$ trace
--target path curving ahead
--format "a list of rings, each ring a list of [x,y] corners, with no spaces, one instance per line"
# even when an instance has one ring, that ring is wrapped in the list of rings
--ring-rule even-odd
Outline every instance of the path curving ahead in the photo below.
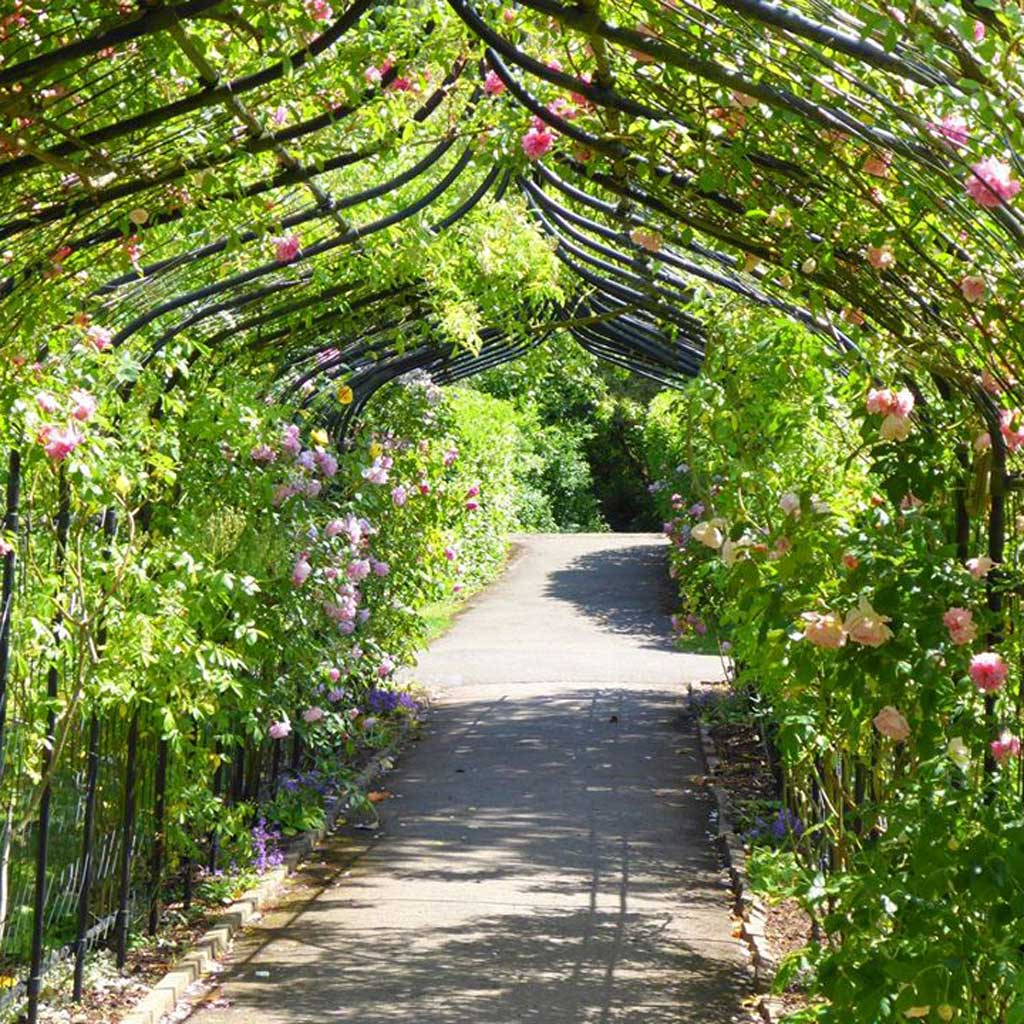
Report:
[[[695,781],[700,772],[696,740],[679,717],[686,686],[720,676],[718,659],[675,653],[669,639],[664,540],[653,534],[526,536],[506,576],[476,601],[422,659],[417,675],[441,697],[423,740],[402,758],[386,784],[397,796],[381,805],[381,832],[340,831],[290,902],[237,943],[221,984],[189,1019],[197,1024],[307,1024],[718,1024],[749,1019],[740,1008],[746,989],[745,954],[731,935],[728,889],[709,837],[712,808]]]

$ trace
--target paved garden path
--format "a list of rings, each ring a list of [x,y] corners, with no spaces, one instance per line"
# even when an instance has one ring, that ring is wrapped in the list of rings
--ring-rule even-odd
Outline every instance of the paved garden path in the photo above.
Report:
[[[238,943],[220,987],[191,1019],[198,1024],[520,1024],[722,1024],[742,1019],[745,953],[731,936],[728,893],[709,836],[711,806],[696,782],[700,770],[694,736],[679,716],[687,684],[719,677],[718,659],[673,652],[669,638],[663,540],[653,535],[528,536],[504,580],[484,593],[422,660],[419,675],[441,698],[423,739],[402,757],[386,784],[396,797],[382,804],[380,833],[350,831],[330,841],[291,901]]]

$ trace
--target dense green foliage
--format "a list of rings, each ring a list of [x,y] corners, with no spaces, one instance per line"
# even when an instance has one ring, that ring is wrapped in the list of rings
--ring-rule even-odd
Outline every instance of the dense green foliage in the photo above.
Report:
[[[789,840],[782,852],[765,852],[778,892],[796,894],[821,926],[824,940],[790,962],[781,979],[810,964],[812,991],[828,999],[806,1019],[865,1023],[912,1018],[990,1022],[1017,1021],[1023,1013],[1024,824],[1021,820],[1019,630],[1012,584],[984,561],[989,453],[978,413],[929,389],[916,392],[919,417],[904,441],[879,435],[879,388],[862,366],[785,322],[720,313],[707,373],[681,396],[660,396],[646,433],[682,600],[676,624],[683,633],[708,626],[735,658],[738,685],[770,723],[784,771]],[[957,542],[957,512],[975,514]],[[1018,557],[1020,533],[1011,538],[1007,557]]]

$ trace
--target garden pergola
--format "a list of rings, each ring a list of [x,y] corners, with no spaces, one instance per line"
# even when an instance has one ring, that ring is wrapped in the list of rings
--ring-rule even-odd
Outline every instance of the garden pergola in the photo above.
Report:
[[[991,150],[1019,152],[1024,105],[1007,59],[995,61],[994,41],[1013,32],[1009,14],[973,4],[770,3],[763,0],[646,0],[642,2],[523,0],[510,8],[460,1],[376,5],[360,0],[336,12],[322,0],[281,4],[200,0],[165,4],[94,1],[75,5],[20,3],[0,23],[0,223],[5,349],[17,359],[73,362],[88,324],[110,331],[114,383],[125,408],[144,400],[150,413],[176,388],[200,403],[206,381],[266,372],[270,392],[311,410],[342,438],[374,392],[413,370],[446,384],[514,358],[561,328],[597,356],[672,386],[699,372],[709,332],[689,308],[696,288],[722,289],[826,335],[839,353],[899,352],[910,377],[938,377],[998,427],[997,413],[979,385],[983,370],[1013,395],[1013,367],[1020,359],[1018,262],[1024,222],[975,169]],[[453,327],[438,298],[459,274],[443,260],[486,239],[473,224],[500,207],[522,228],[521,247],[552,251],[562,269],[559,288],[520,293],[494,284],[503,271],[459,276],[452,305],[475,300],[478,319]],[[7,684],[14,554],[6,557],[0,688]],[[30,997],[39,994],[46,885],[37,890]],[[7,528],[17,527],[19,458],[10,436]],[[993,504],[993,556],[1001,554],[1001,505]],[[997,471],[1006,469],[999,429],[991,430]],[[959,115],[969,110],[984,130],[969,138]],[[122,883],[118,913],[123,945],[128,891]]]

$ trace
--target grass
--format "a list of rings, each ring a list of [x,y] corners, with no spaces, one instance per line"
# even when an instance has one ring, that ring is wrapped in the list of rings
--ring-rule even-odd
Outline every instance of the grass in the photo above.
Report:
[[[470,593],[460,592],[442,600],[429,603],[419,610],[419,614],[426,623],[426,640],[428,644],[432,642],[447,632],[471,595]]]
[[[450,595],[443,599],[425,605],[417,611],[426,624],[426,644],[428,645],[448,631],[459,614],[473,597],[501,578],[505,573],[516,552],[516,545],[508,544],[505,557],[490,580],[475,586]]]

